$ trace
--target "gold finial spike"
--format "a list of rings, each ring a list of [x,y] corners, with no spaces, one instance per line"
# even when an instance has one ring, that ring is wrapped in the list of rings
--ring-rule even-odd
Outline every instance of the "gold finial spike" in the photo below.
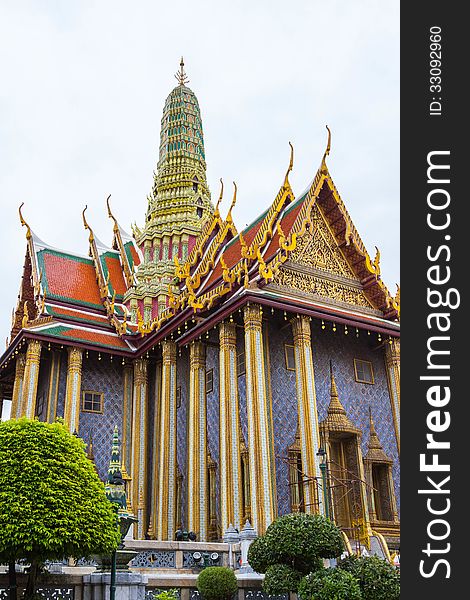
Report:
[[[83,222],[85,229],[92,231],[88,224],[85,215],[85,213],[87,209],[87,205],[86,205],[82,212],[82,216]]]
[[[237,186],[235,182],[233,182],[234,188],[234,193],[231,205],[230,206],[229,213],[231,213],[231,212],[234,207],[236,203],[237,195]]]
[[[331,382],[330,393],[331,396],[338,397],[338,394],[332,366],[332,362],[330,359],[330,378]]]
[[[31,230],[29,226],[23,217],[22,212],[22,210],[21,210],[24,204],[24,202],[23,201],[19,207],[19,213],[20,221],[21,225],[26,227],[27,229],[26,238],[29,240],[31,237]]]
[[[327,157],[330,153],[331,147],[331,131],[327,124],[326,126],[327,131],[328,129],[328,135],[327,146],[325,152],[323,156],[322,163],[325,163],[326,159],[326,155]]]
[[[175,78],[176,78],[180,85],[185,85],[190,82],[184,70],[184,62],[183,57],[181,57],[180,66],[180,70],[175,74]]]
[[[215,209],[216,213],[219,209],[219,207],[223,197],[223,193],[224,187],[222,178],[220,178],[221,189],[220,192],[219,196]]]
[[[294,153],[294,149],[292,144],[289,140],[290,152],[290,159],[289,164],[285,177],[285,185],[289,184],[288,183],[288,178],[289,174],[292,170],[293,166]]]
[[[109,194],[106,200],[107,207],[108,213],[109,218],[113,219],[114,225],[113,229],[114,233],[117,233],[119,228],[118,225],[117,221],[113,214],[111,210],[110,203],[111,194]]]

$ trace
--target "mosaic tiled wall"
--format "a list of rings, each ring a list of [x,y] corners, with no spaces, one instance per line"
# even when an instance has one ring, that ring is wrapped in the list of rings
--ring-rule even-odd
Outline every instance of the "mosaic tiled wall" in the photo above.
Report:
[[[181,387],[181,401],[177,410],[177,456],[178,466],[183,477],[182,486],[182,522],[185,527],[186,523],[187,489],[187,419],[188,405],[189,383],[189,352],[186,347],[181,350],[181,356],[177,355],[177,387]]]
[[[291,326],[288,322],[279,328],[277,323],[270,323],[267,338],[267,343],[269,350],[271,382],[273,415],[274,447],[276,470],[277,506],[279,515],[290,513],[289,468],[287,462],[287,449],[294,442],[297,426],[297,404],[295,372],[287,370],[285,358],[285,344],[293,345],[292,330]]]
[[[247,414],[246,393],[246,375],[244,374],[238,376],[238,384],[239,406],[239,411],[242,430],[246,445],[248,446]],[[243,329],[237,328],[237,355],[244,350],[245,341]]]
[[[64,417],[64,407],[66,387],[67,367],[67,351],[63,350],[61,356],[60,363],[59,388],[57,404],[57,411],[56,413],[58,417]]]
[[[157,441],[155,438],[154,423],[155,417],[156,403],[158,399],[156,396],[156,363],[152,361],[149,361],[148,366],[148,411],[147,422],[148,432],[147,437],[148,459],[147,465],[148,471],[147,504],[150,507],[149,514],[155,509],[151,507],[152,497],[152,489],[157,483],[154,478],[154,473],[156,473],[154,462],[154,455],[157,456],[154,451]]]
[[[325,418],[330,398],[330,386],[329,363],[331,358],[340,400],[352,422],[363,432],[362,441],[362,450],[365,455],[369,438],[369,407],[371,407],[376,430],[386,454],[394,461],[393,472],[397,502],[399,504],[399,465],[396,440],[384,361],[384,352],[381,348],[374,350],[379,344],[376,334],[367,335],[364,331],[358,332],[358,338],[353,328],[346,336],[343,328],[338,326],[335,334],[329,324],[323,331],[318,322],[312,320],[312,344],[318,412],[320,421]],[[370,361],[373,367],[374,377],[374,385],[356,382],[353,362],[354,358]]]
[[[95,461],[100,478],[105,479],[111,454],[112,440],[114,426],[117,425],[121,434],[122,427],[123,381],[120,362],[115,359],[112,363],[107,356],[100,361],[91,356],[83,359],[82,374],[82,391],[86,390],[104,393],[103,414],[88,413],[81,411],[80,416],[79,435],[88,444],[91,434]]]
[[[206,398],[207,408],[207,428],[208,444],[211,455],[216,464],[219,465],[219,415],[220,411],[219,402],[219,348],[207,345],[206,348],[206,370],[213,369],[213,391],[207,394]],[[220,518],[220,493],[219,476],[217,476],[216,483],[216,507],[218,519]],[[218,470],[217,475],[220,475]]]
[[[43,349],[41,358],[36,399],[36,416],[41,420],[47,420],[47,405],[48,389],[50,374],[50,368],[51,362],[49,352],[44,357],[44,349]]]

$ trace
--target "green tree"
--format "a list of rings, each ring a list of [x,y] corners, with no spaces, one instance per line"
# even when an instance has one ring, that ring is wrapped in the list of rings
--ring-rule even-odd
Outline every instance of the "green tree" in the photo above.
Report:
[[[23,418],[0,423],[0,559],[7,561],[25,559],[31,564],[25,596],[25,600],[34,598],[37,579],[42,563],[46,560],[60,560],[66,557],[77,557],[111,553],[118,545],[120,538],[115,511],[105,495],[104,485],[99,479],[91,462],[86,456],[82,440],[70,434],[67,428],[60,422],[50,424]]]
[[[290,591],[296,592],[301,577],[322,568],[322,558],[337,558],[343,551],[344,547],[341,533],[334,523],[320,515],[313,515],[302,513],[294,513],[277,518],[267,529],[266,533],[258,538],[251,544],[248,554],[248,560],[253,569],[260,573],[266,573],[266,577],[263,583],[263,590],[272,595],[285,593],[288,586]],[[282,565],[288,567],[289,577],[282,569]]]

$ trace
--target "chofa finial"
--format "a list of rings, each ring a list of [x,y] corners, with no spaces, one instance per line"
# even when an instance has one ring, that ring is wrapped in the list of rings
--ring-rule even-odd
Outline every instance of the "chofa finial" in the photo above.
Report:
[[[284,185],[288,185],[288,178],[289,174],[292,170],[293,166],[294,154],[294,149],[292,144],[289,140],[290,152],[290,157],[289,164],[285,177],[285,181]]]
[[[21,225],[26,227],[27,229],[26,238],[29,240],[31,237],[31,230],[29,226],[23,217],[22,212],[22,210],[21,210],[24,204],[24,202],[23,201],[19,207],[19,213],[20,221]]]
[[[190,82],[184,70],[184,64],[183,55],[181,58],[180,65],[180,69],[175,75],[175,77],[178,81],[180,85],[184,85]]]
[[[328,129],[328,135],[327,146],[325,152],[323,156],[322,162],[325,163],[326,157],[327,156],[330,154],[331,146],[331,131],[327,124],[326,127],[327,131]]]
[[[223,197],[223,193],[224,187],[222,178],[220,178],[221,189],[220,192],[219,197],[215,208],[215,212],[219,210],[219,207]]]

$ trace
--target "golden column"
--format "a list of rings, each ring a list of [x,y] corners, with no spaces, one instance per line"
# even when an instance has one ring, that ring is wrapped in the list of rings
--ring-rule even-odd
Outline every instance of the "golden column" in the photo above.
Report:
[[[134,360],[133,389],[133,432],[134,436],[132,448],[132,503],[133,509],[138,521],[134,527],[134,537],[137,539],[144,539],[147,528],[146,524],[147,516],[146,506],[147,476],[147,462],[146,458],[147,450],[147,408],[148,386],[148,360],[141,358]]]
[[[68,350],[68,358],[65,401],[64,414],[64,420],[71,433],[78,432],[79,423],[80,407],[82,364],[83,353],[81,349],[76,347],[70,347]]]
[[[252,524],[258,535],[263,534],[268,526],[275,519],[275,467],[273,456],[270,399],[267,392],[265,357],[262,329],[262,307],[256,304],[246,305],[244,312],[246,372],[246,392],[248,423],[248,440],[250,464],[250,483]]]
[[[24,379],[22,388],[21,415],[31,419],[35,416],[36,401],[40,362],[41,350],[41,342],[37,340],[30,340],[28,344],[25,361]]]
[[[310,319],[304,315],[298,315],[291,320],[293,334],[296,378],[296,385],[298,404],[298,419],[302,469],[304,476],[304,491],[305,511],[309,513],[317,513],[320,507],[314,477],[318,481],[320,477],[319,461],[316,455],[320,446],[320,439],[314,377],[314,371],[312,355]],[[321,504],[321,512],[324,513],[324,508]]]
[[[21,409],[22,391],[24,383],[25,365],[26,358],[24,354],[19,354],[16,359],[15,373],[15,377],[12,397],[12,401],[10,415],[10,419],[16,419],[20,417],[21,413]]]
[[[387,377],[389,387],[391,404],[398,450],[400,453],[400,342],[399,338],[390,338],[388,343],[385,344],[385,358]]]
[[[220,351],[219,355],[220,375],[220,423],[219,427],[220,459],[220,492],[221,514],[221,530],[223,534],[231,524],[241,532],[243,521],[241,461],[238,391],[236,340],[236,324],[223,322],[219,326]]]
[[[132,421],[133,415],[132,399],[133,389],[133,367],[129,364],[125,364],[123,367],[123,414],[122,437],[122,472],[123,478],[129,480],[129,475],[132,471],[132,435],[133,425]],[[129,497],[129,503],[131,500]]]
[[[195,341],[190,344],[189,406],[188,419],[188,457],[187,480],[188,484],[187,495],[187,524],[188,530],[198,533],[199,541],[207,541],[207,517],[208,501],[207,462],[206,417],[206,398],[205,375],[206,370],[205,347],[201,341]]]
[[[172,540],[174,536],[176,507],[176,385],[176,345],[173,341],[165,340],[162,344],[162,381],[161,404],[159,465],[158,476],[158,502],[157,525],[157,540]]]

